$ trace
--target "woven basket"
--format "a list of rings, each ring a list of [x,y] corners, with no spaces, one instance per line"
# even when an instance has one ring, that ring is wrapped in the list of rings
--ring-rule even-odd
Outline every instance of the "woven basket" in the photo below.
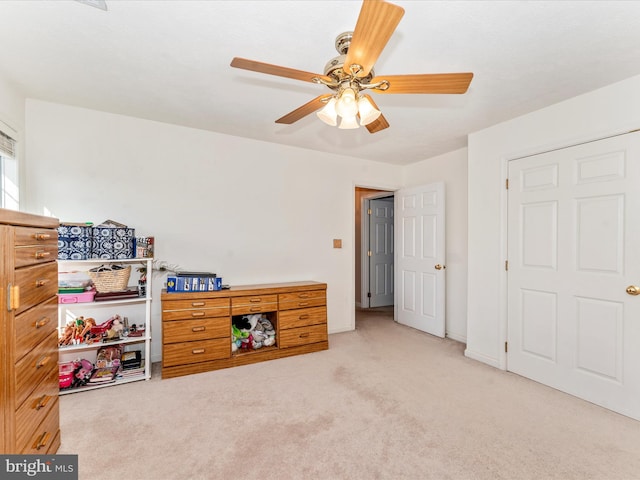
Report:
[[[105,293],[122,290],[127,288],[132,266],[128,266],[114,270],[109,267],[103,265],[103,266],[92,269],[87,272],[94,284],[97,292]]]

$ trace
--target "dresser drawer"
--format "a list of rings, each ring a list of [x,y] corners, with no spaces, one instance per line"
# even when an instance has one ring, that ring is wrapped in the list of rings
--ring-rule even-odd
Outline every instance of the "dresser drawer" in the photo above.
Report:
[[[57,368],[58,357],[57,338],[57,333],[55,330],[52,334],[17,362],[14,369],[16,390],[16,406],[19,407],[41,382],[48,377],[52,368]]]
[[[286,348],[315,343],[328,340],[326,323],[320,325],[316,325],[298,328],[287,329],[279,331],[279,337],[280,341],[279,346],[281,348]]]
[[[314,291],[310,291],[282,294],[279,295],[279,309],[281,310],[296,309],[309,307],[322,306],[326,304],[326,290],[316,290]]]
[[[231,345],[230,338],[225,338],[172,344],[165,344],[163,347],[163,367],[189,364],[213,360],[229,358],[231,353]]]
[[[319,324],[326,324],[327,318],[326,306],[302,309],[281,311],[278,316],[278,322],[280,329],[287,329]]]
[[[26,445],[29,440],[33,435],[37,428],[43,421],[55,405],[56,409],[59,390],[58,369],[56,364],[51,370],[49,374],[29,396],[16,412],[16,440],[18,445]]]
[[[57,310],[58,306],[56,297],[52,297],[51,299],[15,317],[15,361],[17,361],[25,355],[33,346],[38,344],[47,337],[57,328]]]
[[[56,398],[48,414],[40,425],[36,429],[34,433],[30,436],[21,452],[23,454],[44,454],[52,451],[51,447],[54,442],[59,441],[59,403],[57,398]]]
[[[237,297],[231,298],[232,311],[232,315],[236,315],[253,314],[263,312],[268,312],[277,311],[277,295],[273,294],[274,295],[261,295]]]
[[[37,228],[29,227],[15,227],[15,246],[27,246],[38,245],[55,246],[57,249],[58,234],[56,229]]]
[[[227,298],[221,298],[217,299],[201,299],[187,300],[163,301],[162,306],[163,310],[162,319],[168,321],[184,319],[203,318],[229,316],[230,312],[230,300]]]
[[[33,266],[19,269],[15,271],[15,283],[19,290],[19,305],[15,312],[17,314],[56,295],[58,290],[58,268],[56,262],[50,262],[46,264]]]
[[[230,323],[228,317],[220,317],[218,318],[210,318],[190,320],[181,320],[163,323],[163,344],[176,343],[225,337],[230,341]]]
[[[16,247],[14,251],[15,268],[52,261],[57,259],[58,251],[57,245],[51,246],[42,245],[44,246],[36,246]]]

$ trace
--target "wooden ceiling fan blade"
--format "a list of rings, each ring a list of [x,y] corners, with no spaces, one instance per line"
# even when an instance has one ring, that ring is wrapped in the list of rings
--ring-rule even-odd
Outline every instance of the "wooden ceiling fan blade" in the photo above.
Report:
[[[275,65],[242,58],[234,57],[230,65],[233,67],[252,71],[262,73],[299,80],[313,83],[313,78],[316,77],[321,78],[327,81],[332,81],[329,77],[322,75]]]
[[[467,73],[429,74],[403,75],[380,76],[372,79],[370,83],[376,83],[385,80],[389,81],[389,88],[386,90],[374,90],[378,93],[395,94],[462,94],[467,91],[474,74],[467,71]]]
[[[376,133],[389,127],[390,126],[384,115],[380,115],[377,119],[370,123],[366,125],[367,130],[371,133]]]
[[[385,129],[390,126],[384,115],[381,114],[377,119],[371,122],[365,126],[370,133],[375,133]],[[371,96],[365,94],[365,96],[377,110],[381,110],[379,108]]]
[[[320,109],[326,104],[323,100],[333,97],[331,94],[327,95],[325,94],[317,97],[298,108],[278,119],[275,123],[286,124],[291,124]]]
[[[362,66],[361,71],[357,73],[357,77],[364,77],[368,75],[390,38],[404,14],[404,9],[396,5],[379,0],[364,0],[354,31],[343,68],[346,73],[351,73],[349,68],[353,63]]]

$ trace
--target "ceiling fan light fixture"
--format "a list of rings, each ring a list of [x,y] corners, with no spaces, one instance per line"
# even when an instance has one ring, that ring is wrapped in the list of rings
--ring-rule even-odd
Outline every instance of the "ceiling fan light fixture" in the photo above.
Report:
[[[331,126],[336,126],[337,124],[336,100],[333,96],[322,109],[318,112],[316,114],[323,122]]]
[[[359,128],[359,124],[355,115],[353,116],[343,116],[341,122],[339,126],[340,129],[355,129]]]
[[[349,87],[342,90],[336,102],[336,107],[335,107],[337,114],[341,116],[344,120],[345,117],[351,117],[355,118],[358,112],[358,106],[356,98],[356,92],[351,88]]]
[[[360,124],[363,126],[367,125],[377,119],[381,114],[381,113],[378,109],[374,107],[370,101],[366,96],[362,96],[358,101],[358,107],[360,119]]]

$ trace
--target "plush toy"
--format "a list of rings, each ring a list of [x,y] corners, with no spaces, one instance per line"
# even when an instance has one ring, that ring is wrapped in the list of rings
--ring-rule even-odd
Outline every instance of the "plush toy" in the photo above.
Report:
[[[264,346],[270,346],[275,345],[275,331],[271,322],[262,314],[254,314],[250,315],[237,316],[232,318],[232,352],[236,352],[238,349],[245,350],[258,349]]]
[[[106,336],[108,340],[120,338],[121,334],[124,329],[124,325],[118,315],[116,315],[113,320],[109,329],[106,333]]]
[[[240,330],[236,325],[232,323],[232,352],[238,351],[236,350],[241,347],[243,339],[248,337],[248,332]]]

